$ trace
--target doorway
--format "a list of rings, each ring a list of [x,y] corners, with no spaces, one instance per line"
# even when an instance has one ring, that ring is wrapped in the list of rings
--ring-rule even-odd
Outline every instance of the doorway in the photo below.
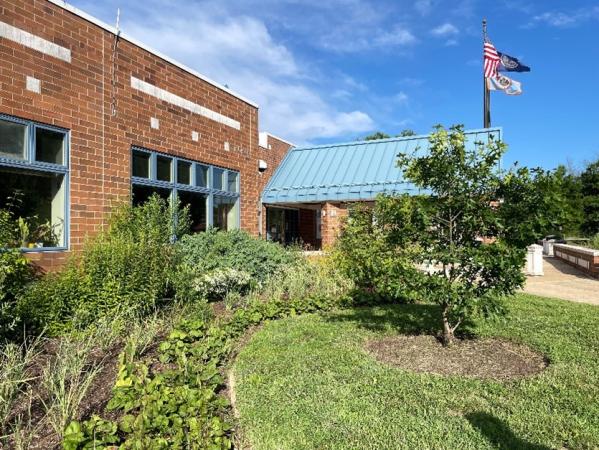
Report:
[[[266,207],[266,224],[267,228],[266,233],[267,240],[278,242],[282,244],[287,245],[299,242],[299,209],[293,209],[270,207]]]

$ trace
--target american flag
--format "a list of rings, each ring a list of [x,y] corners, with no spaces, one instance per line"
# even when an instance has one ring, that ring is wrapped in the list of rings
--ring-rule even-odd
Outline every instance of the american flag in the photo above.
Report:
[[[500,63],[500,57],[497,51],[491,42],[485,39],[484,46],[484,78],[491,78],[497,76],[498,67]]]

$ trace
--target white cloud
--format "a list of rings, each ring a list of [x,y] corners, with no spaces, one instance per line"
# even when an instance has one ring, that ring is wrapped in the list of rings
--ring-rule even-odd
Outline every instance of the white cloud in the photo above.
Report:
[[[352,37],[348,36],[347,30],[340,29],[336,29],[321,39],[321,46],[327,50],[343,53],[347,53],[362,52],[375,49],[394,50],[409,47],[416,43],[417,39],[411,31],[402,25],[397,25],[390,31],[385,31],[381,28],[372,29],[367,32],[355,30]]]
[[[536,24],[542,23],[551,26],[561,28],[572,27],[589,20],[599,20],[599,6],[588,8],[584,8],[575,10],[571,10],[567,12],[554,11],[550,11],[534,16],[528,26],[533,26]]]
[[[454,36],[459,34],[459,29],[451,23],[445,23],[431,30],[431,34],[438,37],[447,37]]]
[[[394,30],[386,33],[382,33],[375,38],[373,42],[377,46],[405,46],[413,44],[417,41],[416,37],[408,30],[400,26],[396,26]]]
[[[224,84],[260,105],[260,129],[269,131],[298,144],[321,138],[332,138],[348,134],[362,133],[374,129],[374,122],[368,114],[355,108],[344,111],[330,103],[319,93],[321,79],[313,79],[318,70],[312,70],[306,62],[299,63],[291,50],[273,37],[263,21],[247,15],[238,15],[220,5],[211,7],[190,4],[166,3],[162,0],[148,0],[150,4],[139,14],[126,14],[122,16],[121,27],[124,32],[195,69],[218,82]],[[342,88],[353,91],[367,88],[348,76],[341,78]]]

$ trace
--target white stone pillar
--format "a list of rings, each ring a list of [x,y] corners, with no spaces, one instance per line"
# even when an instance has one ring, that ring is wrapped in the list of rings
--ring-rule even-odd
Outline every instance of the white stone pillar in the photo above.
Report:
[[[544,275],[543,268],[543,247],[537,244],[533,244],[527,248],[526,267],[525,269],[526,275],[535,276],[540,276]]]
[[[551,239],[549,239],[543,241],[543,252],[545,255],[553,257],[554,255],[554,251],[553,247],[555,240]]]

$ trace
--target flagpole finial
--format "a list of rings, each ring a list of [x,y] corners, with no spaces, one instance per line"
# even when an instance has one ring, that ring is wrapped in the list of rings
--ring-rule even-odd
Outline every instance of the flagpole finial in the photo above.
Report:
[[[483,37],[486,38],[487,34],[487,22],[486,18],[483,18],[482,23],[483,33]]]

